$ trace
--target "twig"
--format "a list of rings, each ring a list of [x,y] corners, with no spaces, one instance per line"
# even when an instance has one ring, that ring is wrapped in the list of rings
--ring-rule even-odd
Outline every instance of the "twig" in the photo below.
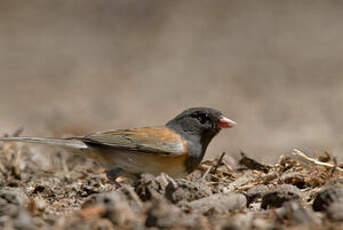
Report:
[[[227,152],[223,152],[218,161],[213,171],[213,174],[216,174],[218,168],[221,164],[226,153]]]
[[[205,170],[208,170],[210,167],[210,171],[213,167],[214,166],[203,165],[199,167]],[[218,167],[217,172],[222,173],[228,173],[223,169],[219,168]]]
[[[299,150],[295,149],[293,149],[293,154],[299,156],[304,159],[313,163],[317,165],[323,166],[331,168],[335,168],[337,170],[341,172],[343,172],[343,169],[334,165],[324,162],[319,161],[315,159],[309,157],[304,153]]]
[[[207,169],[203,175],[201,179],[205,179],[208,174],[212,168],[212,166],[208,167]]]
[[[234,171],[233,168],[228,164],[230,163],[228,163],[224,160],[223,159],[223,163],[226,168],[230,171],[233,172]]]
[[[265,172],[263,173],[268,173],[271,167],[267,165],[262,164],[251,158],[247,157],[245,153],[243,152],[241,152],[241,157],[243,157],[239,160],[238,164],[244,166],[249,169],[261,171]]]

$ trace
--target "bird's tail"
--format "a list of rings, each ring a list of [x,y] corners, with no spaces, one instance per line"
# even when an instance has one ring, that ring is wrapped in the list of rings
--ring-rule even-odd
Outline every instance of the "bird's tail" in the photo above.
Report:
[[[5,142],[25,142],[32,143],[45,144],[59,146],[63,148],[75,150],[79,150],[86,149],[89,147],[86,144],[79,140],[71,138],[65,138],[67,139],[61,138],[57,138],[37,137],[0,137],[0,141]]]

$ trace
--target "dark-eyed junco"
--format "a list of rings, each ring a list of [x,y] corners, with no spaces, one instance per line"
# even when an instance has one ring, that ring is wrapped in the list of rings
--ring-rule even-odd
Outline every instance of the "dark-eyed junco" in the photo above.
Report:
[[[173,177],[182,177],[193,171],[199,164],[203,158],[208,145],[214,136],[223,128],[231,128],[237,123],[223,116],[221,112],[211,108],[200,107],[196,108],[187,109],[163,126],[149,127],[108,131],[100,132],[81,137],[59,138],[31,137],[14,137],[0,138],[0,141],[10,141],[27,142],[58,145],[70,151],[95,159],[104,165],[107,169],[107,175],[114,180],[117,176],[129,176],[138,175],[144,173],[158,174],[164,172]]]

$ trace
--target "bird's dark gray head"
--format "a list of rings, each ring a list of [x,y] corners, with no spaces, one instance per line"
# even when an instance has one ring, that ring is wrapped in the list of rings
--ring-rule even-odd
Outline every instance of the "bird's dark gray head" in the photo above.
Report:
[[[182,135],[185,139],[194,140],[200,140],[201,144],[206,148],[208,144],[217,133],[223,128],[229,128],[233,127],[236,123],[227,118],[223,116],[222,112],[215,109],[203,107],[199,107],[195,108],[191,108],[184,111],[166,124],[168,127]]]

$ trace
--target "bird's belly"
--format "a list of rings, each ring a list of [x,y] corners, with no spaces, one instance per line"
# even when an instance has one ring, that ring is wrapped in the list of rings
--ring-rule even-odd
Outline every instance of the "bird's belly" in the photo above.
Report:
[[[163,154],[139,152],[119,151],[104,154],[105,164],[108,169],[115,168],[120,168],[127,173],[133,174],[148,173],[155,175],[158,175],[163,172],[171,176],[176,177],[183,177],[187,175],[186,167],[185,166],[186,154],[175,156],[168,156]]]

